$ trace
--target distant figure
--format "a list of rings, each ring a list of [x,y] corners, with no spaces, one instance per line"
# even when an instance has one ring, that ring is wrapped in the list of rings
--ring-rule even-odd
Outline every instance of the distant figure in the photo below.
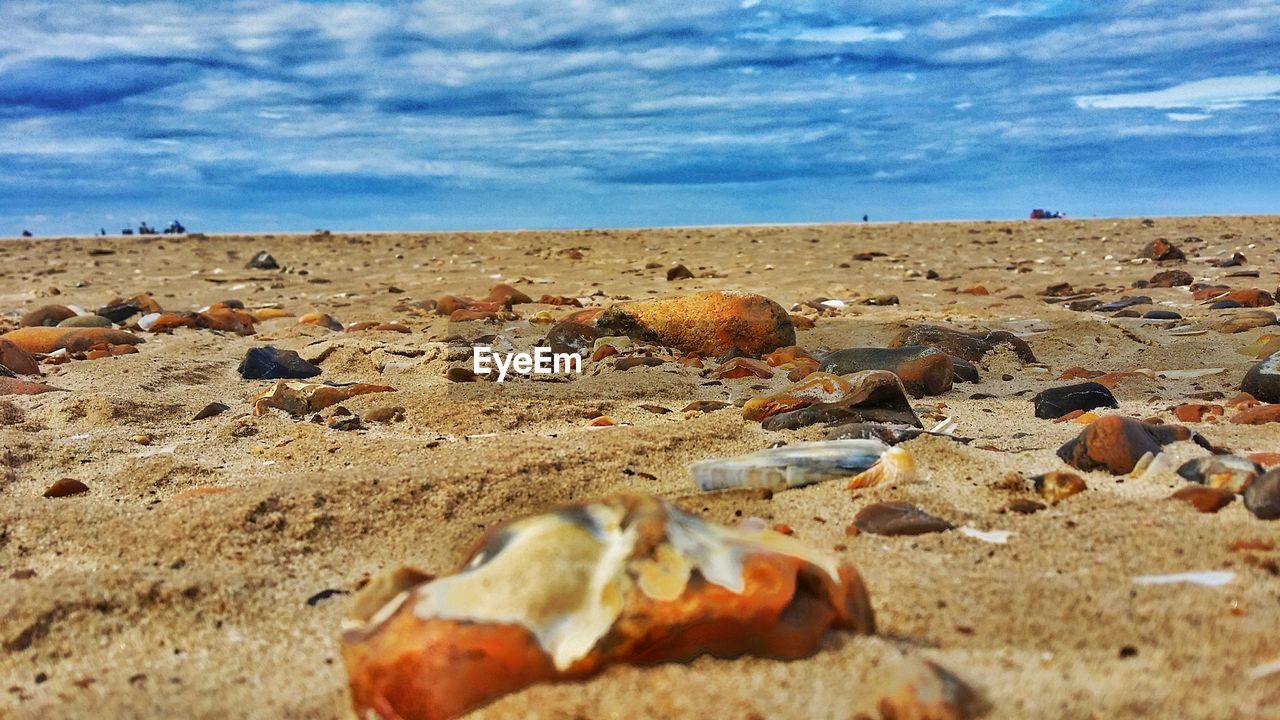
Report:
[[[100,228],[99,235],[102,236],[106,236],[107,234],[105,228]]]
[[[185,234],[186,230],[179,220],[175,219],[164,231],[165,234]]]
[[[33,234],[29,230],[24,228],[21,234],[23,238],[24,237],[33,237]]]
[[[138,231],[138,235],[152,235],[156,234],[156,230],[149,226],[145,221],[140,224]]]
[[[865,213],[862,217],[862,221],[865,223],[869,222],[869,216]]]
[[[133,235],[134,233],[135,232],[131,229],[129,228],[125,228],[121,230],[121,234],[124,235]]]

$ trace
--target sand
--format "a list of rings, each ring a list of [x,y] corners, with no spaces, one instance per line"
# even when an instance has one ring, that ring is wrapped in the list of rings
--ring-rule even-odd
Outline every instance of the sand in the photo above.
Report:
[[[1189,253],[1183,268],[1197,278],[1274,291],[1280,274],[1280,217],[1252,217],[502,233],[104,238],[0,242],[0,310],[8,317],[51,301],[91,308],[149,290],[166,309],[191,310],[227,298],[332,314],[347,324],[369,320],[404,322],[413,333],[335,333],[282,318],[259,324],[256,338],[187,329],[147,337],[138,354],[48,367],[45,381],[70,392],[0,398],[0,713],[20,717],[343,717],[349,713],[337,636],[350,594],[307,600],[328,589],[350,592],[371,575],[405,564],[448,573],[484,527],[559,503],[630,490],[656,493],[708,519],[731,524],[750,516],[790,525],[798,537],[858,567],[868,584],[882,634],[874,637],[831,635],[811,658],[798,661],[700,659],[688,665],[615,667],[589,682],[531,687],[474,713],[480,718],[846,718],[875,697],[879,676],[902,658],[935,660],[981,692],[991,718],[1280,717],[1280,673],[1250,680],[1249,671],[1280,656],[1280,578],[1227,546],[1245,538],[1280,543],[1280,522],[1258,521],[1238,502],[1211,516],[1167,497],[1184,482],[1168,471],[1140,480],[1086,472],[1087,491],[1032,516],[1003,512],[1010,499],[1034,495],[1000,488],[1002,477],[1064,468],[1053,452],[1083,427],[1034,419],[1029,399],[1071,365],[1109,371],[1226,368],[1221,374],[1191,380],[1137,379],[1117,386],[1121,414],[1174,420],[1168,409],[1200,390],[1234,395],[1250,360],[1235,351],[1266,331],[1172,337],[1161,324],[1068,310],[1036,295],[1054,282],[1121,289],[1162,269],[1132,260],[1149,239],[1167,237]],[[692,399],[742,401],[786,380],[741,379],[710,386],[697,370],[672,365],[619,372],[594,362],[573,382],[449,383],[444,337],[501,331],[528,342],[547,326],[459,324],[394,308],[450,292],[481,297],[500,279],[529,292],[595,297],[596,304],[719,288],[760,292],[787,306],[804,300],[897,294],[901,305],[852,306],[797,334],[805,348],[881,345],[912,321],[945,321],[964,328],[1045,329],[1026,338],[1045,367],[1029,369],[1005,352],[984,361],[982,382],[914,402],[929,417],[951,417],[971,446],[926,437],[906,444],[921,472],[913,484],[849,492],[839,481],[765,496],[756,490],[697,494],[685,470],[688,462],[822,436],[819,428],[770,434],[732,408],[705,414],[677,412]],[[322,360],[325,380],[374,382],[398,389],[344,402],[357,415],[390,405],[405,407],[406,420],[346,433],[277,413],[254,418],[248,402],[268,382],[242,380],[235,369],[247,349],[268,342]],[[1012,532],[1007,544],[991,544],[954,532],[912,537],[845,536],[859,508],[886,499],[909,500],[959,525]],[[1240,451],[1280,451],[1280,425],[1241,426],[1219,421],[1194,426],[1212,440]],[[1224,587],[1135,585],[1138,575],[1221,569],[1236,573]],[[1220,316],[1175,288],[1138,291],[1197,322]],[[90,493],[56,500],[40,496],[59,477],[82,480]],[[245,270],[244,263],[262,248],[274,253],[285,271]],[[1249,258],[1244,268],[1213,268],[1205,262],[1240,251]],[[664,271],[679,261],[704,277],[668,283]],[[196,412],[213,400],[232,406],[224,415],[193,422]],[[1188,442],[1168,449],[1178,461],[1205,453]],[[601,430],[585,426],[602,413],[623,424]],[[869,250],[888,254],[864,263],[851,256]],[[1259,278],[1225,278],[1240,269],[1259,270]],[[660,415],[641,408],[646,403],[678,411]],[[954,293],[977,283],[987,296]]]

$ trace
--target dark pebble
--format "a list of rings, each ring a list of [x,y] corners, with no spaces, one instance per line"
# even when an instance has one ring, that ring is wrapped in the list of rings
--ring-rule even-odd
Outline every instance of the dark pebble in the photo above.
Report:
[[[296,351],[276,349],[273,345],[249,349],[238,369],[241,376],[246,379],[300,379],[313,377],[322,373],[321,369],[301,358]]]
[[[1142,317],[1146,319],[1159,320],[1175,320],[1182,319],[1182,316],[1177,312],[1165,310],[1151,310],[1144,314]]]
[[[1033,397],[1035,417],[1045,419],[1055,419],[1076,410],[1087,411],[1101,407],[1118,408],[1118,402],[1107,387],[1097,382],[1085,382],[1076,384],[1047,389]]]
[[[695,278],[694,274],[683,264],[678,264],[668,270],[666,276],[668,281],[673,281],[677,280]]]
[[[279,269],[280,267],[277,261],[271,254],[264,250],[259,252],[252,257],[245,267],[248,269],[271,270]]]
[[[888,536],[917,535],[950,530],[954,528],[952,524],[942,519],[929,514],[917,506],[904,501],[886,501],[866,506],[855,515],[854,524],[861,532]]]
[[[220,402],[211,402],[198,412],[192,419],[195,420],[200,420],[216,416],[230,410],[229,406]]]
[[[1257,517],[1264,520],[1272,520],[1280,518],[1280,467],[1272,469],[1252,482],[1243,494],[1245,506]]]
[[[1252,395],[1258,400],[1268,403],[1280,403],[1280,351],[1269,356],[1251,367],[1245,374],[1240,389]]]
[[[89,487],[81,481],[67,478],[56,480],[43,494],[44,498],[58,498],[72,496],[89,492]]]

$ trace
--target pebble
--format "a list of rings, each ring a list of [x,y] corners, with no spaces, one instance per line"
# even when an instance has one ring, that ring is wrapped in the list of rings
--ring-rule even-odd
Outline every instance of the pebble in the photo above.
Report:
[[[1163,445],[1179,440],[1193,440],[1202,447],[1212,450],[1206,440],[1186,428],[1176,425],[1152,425],[1133,418],[1114,415],[1100,418],[1088,426],[1075,438],[1062,445],[1057,452],[1058,456],[1068,464],[1080,470],[1106,469],[1114,475],[1130,474],[1145,454],[1159,455]]]
[[[571,297],[545,294],[540,297],[538,302],[542,304],[557,306],[563,306],[582,307],[581,303],[577,298]]]
[[[553,353],[571,353],[584,354],[591,351],[595,342],[599,337],[599,333],[596,328],[584,323],[563,320],[550,328],[547,333],[546,342]]]
[[[194,421],[205,419],[219,415],[230,410],[229,406],[220,402],[211,402],[199,411],[192,419]]]
[[[47,354],[63,348],[70,353],[87,352],[96,346],[109,345],[133,345],[142,343],[143,339],[128,332],[107,328],[68,328],[46,327],[28,327],[14,330],[3,335],[0,339],[8,340],[29,353]]]
[[[1186,502],[1202,513],[1215,513],[1235,500],[1235,493],[1219,488],[1196,486],[1186,486],[1175,491],[1171,497]]]
[[[1213,329],[1225,334],[1234,334],[1248,331],[1257,328],[1277,325],[1275,314],[1268,311],[1255,309],[1235,314],[1210,324]]]
[[[237,370],[244,379],[301,379],[313,377],[322,373],[321,369],[301,358],[296,351],[278,349],[272,346],[264,346],[249,349]]]
[[[639,367],[654,367],[662,365],[666,362],[660,358],[644,356],[633,356],[617,359],[614,364],[614,368],[620,371],[624,371]]]
[[[1113,312],[1140,305],[1148,305],[1152,304],[1152,299],[1147,296],[1124,296],[1119,299],[1103,303],[1092,309],[1098,312]]]
[[[254,255],[246,264],[246,269],[273,270],[279,269],[280,266],[274,257],[268,252],[264,250]]]
[[[1064,471],[1052,471],[1032,477],[1033,488],[1046,500],[1052,505],[1056,505],[1067,498],[1086,490],[1087,486],[1084,480],[1079,476],[1073,473]]]
[[[897,422],[918,427],[922,425],[912,409],[901,383],[895,375],[886,371],[871,370],[842,376],[819,372],[776,392],[749,400],[743,405],[743,418],[763,423],[779,418],[765,429],[779,429],[842,419],[846,422],[870,421]]]
[[[766,379],[773,377],[774,371],[768,364],[761,360],[751,358],[739,357],[730,360],[723,364],[712,373],[712,377],[723,379],[733,379],[751,377]]]
[[[1257,308],[1275,305],[1275,300],[1271,293],[1255,288],[1232,290],[1218,297],[1218,301],[1235,302],[1240,307]]]
[[[695,277],[693,272],[688,269],[684,264],[678,264],[667,270],[666,277],[667,281],[674,281],[684,279],[690,279]]]
[[[1255,478],[1263,473],[1263,467],[1252,460],[1231,455],[1212,455],[1207,457],[1196,458],[1183,463],[1176,471],[1179,476],[1189,481],[1210,487],[1223,489],[1236,493],[1242,492]]]
[[[1243,493],[1245,506],[1259,519],[1268,520],[1280,519],[1280,468],[1273,468],[1253,481]]]
[[[19,375],[36,375],[40,374],[38,363],[32,354],[20,347],[12,341],[0,337],[0,365]]]
[[[1141,258],[1146,258],[1158,261],[1180,261],[1185,260],[1185,255],[1182,250],[1168,240],[1161,238],[1148,243],[1140,252],[1138,256]]]
[[[102,316],[94,314],[88,314],[84,315],[78,315],[67,318],[58,323],[56,327],[111,327],[112,323],[110,320]]]
[[[692,402],[681,409],[681,412],[699,412],[703,413],[715,411],[733,406],[729,402],[701,400]],[[666,408],[658,408],[662,411],[666,411]],[[647,405],[641,408],[650,409]]]
[[[493,303],[502,307],[508,309],[517,304],[528,304],[534,301],[526,294],[510,285],[504,283],[500,283],[492,287],[488,295],[484,298],[483,302]]]
[[[887,344],[892,348],[921,345],[936,348],[948,354],[973,362],[979,362],[988,353],[1003,345],[1009,346],[1023,363],[1036,363],[1037,361],[1031,349],[1024,340],[1007,331],[968,332],[949,327],[926,324],[918,324],[899,333]]]
[[[407,326],[397,323],[383,323],[368,321],[354,324],[347,328],[347,332],[363,332],[367,331],[382,332],[395,332],[405,334],[411,333],[411,329]]]
[[[1280,422],[1280,404],[1267,404],[1242,410],[1231,417],[1230,422],[1236,424],[1257,425]]]
[[[357,396],[372,393],[395,392],[395,388],[383,385],[356,383],[341,385],[335,385],[312,383],[295,383],[280,381],[254,396],[252,403],[252,411],[255,416],[266,415],[269,409],[280,409],[296,417],[315,412]]]
[[[9,377],[0,375],[0,395],[36,395],[51,392],[66,392],[66,390],[41,383],[28,381],[13,377]]]
[[[1245,374],[1240,387],[1241,391],[1248,393],[1261,402],[1274,403],[1280,403],[1280,353],[1275,353],[1253,365]]]
[[[62,321],[76,316],[76,312],[62,305],[44,305],[33,309],[21,316],[18,323],[20,327],[33,327],[56,326]]]
[[[340,639],[354,713],[360,717],[453,718],[531,684],[562,680],[578,682],[616,664],[644,664],[687,659],[708,653],[724,658],[746,654],[789,660],[811,654],[830,630],[874,633],[874,620],[865,586],[855,569],[824,553],[767,529],[739,529],[714,525],[648,495],[623,495],[571,506],[495,526],[479,539],[458,572],[437,579],[415,568],[402,568],[373,579],[355,598]]]
[[[384,423],[401,422],[406,421],[406,408],[402,406],[384,406],[368,411],[364,417],[370,422]]]
[[[325,328],[337,332],[341,332],[344,328],[341,322],[332,316],[326,313],[316,312],[309,312],[298,318],[297,324],[302,325],[307,325]]]
[[[854,525],[862,532],[890,536],[911,536],[950,530],[956,527],[947,521],[929,514],[916,505],[902,501],[887,501],[871,504],[861,509],[854,518]]]
[[[838,375],[844,375],[865,370],[883,370],[891,372],[898,376],[907,392],[915,397],[941,395],[951,389],[954,376],[954,365],[946,353],[932,347],[922,346],[903,346],[892,348],[852,348],[839,350],[826,355],[817,370]]]
[[[1109,389],[1099,382],[1084,382],[1076,384],[1046,389],[1033,397],[1035,417],[1043,419],[1055,419],[1074,411],[1087,411],[1099,408],[1118,408],[1119,404]]]
[[[828,431],[823,440],[852,439],[871,439],[878,440],[888,445],[895,445],[925,435],[929,435],[968,444],[972,440],[942,433],[926,431],[921,428],[903,425],[863,422],[849,422],[835,427]]]
[[[62,478],[55,482],[45,490],[42,497],[49,498],[59,498],[77,495],[89,492],[89,487],[84,483],[78,480],[67,478]]]
[[[596,325],[603,333],[626,335],[638,340],[654,342],[705,357],[720,356],[735,347],[754,357],[795,343],[795,331],[789,315],[779,304],[761,295],[732,292],[709,291],[675,298],[635,302],[614,306],[606,310],[597,318]]]
[[[1009,502],[1007,509],[1011,512],[1019,514],[1033,514],[1048,507],[1043,503],[1028,499],[1019,498]]]
[[[1177,406],[1173,409],[1173,413],[1178,420],[1182,422],[1196,423],[1204,421],[1205,417],[1219,417],[1223,415],[1224,409],[1222,405],[1197,403],[1186,403]]]
[[[1162,310],[1149,310],[1141,316],[1145,319],[1156,320],[1178,320],[1182,319],[1182,315],[1174,311]]]
[[[113,323],[120,323],[140,312],[140,308],[138,304],[134,302],[123,302],[107,305],[96,310],[95,314],[108,320]]]
[[[1191,285],[1194,279],[1189,273],[1181,270],[1168,270],[1157,273],[1150,278],[1149,287],[1166,288],[1178,287]]]

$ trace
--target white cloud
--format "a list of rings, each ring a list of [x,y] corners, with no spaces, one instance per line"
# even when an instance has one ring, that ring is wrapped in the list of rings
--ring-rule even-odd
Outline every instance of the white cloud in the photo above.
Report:
[[[843,43],[853,43],[873,41],[886,41],[895,42],[906,38],[906,33],[899,30],[881,30],[875,27],[855,25],[846,25],[823,28],[807,29],[791,36],[795,40],[818,42]]]
[[[1174,112],[1165,114],[1168,120],[1176,122],[1196,122],[1206,120],[1214,117],[1210,114],[1204,113],[1178,113]]]
[[[1237,108],[1248,102],[1272,100],[1280,100],[1280,76],[1264,74],[1248,76],[1232,76],[1213,78],[1180,84],[1161,90],[1146,92],[1080,96],[1075,98],[1077,106],[1084,109],[1151,108],[1160,109],[1197,108],[1207,110],[1220,110]]]

